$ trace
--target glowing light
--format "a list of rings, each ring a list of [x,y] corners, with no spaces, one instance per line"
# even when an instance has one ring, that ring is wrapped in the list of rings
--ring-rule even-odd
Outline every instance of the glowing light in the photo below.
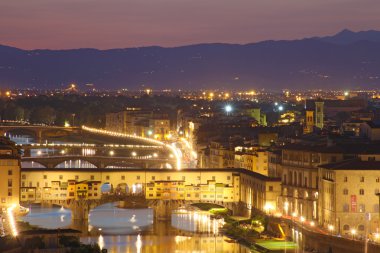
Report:
[[[141,236],[139,233],[136,239],[136,243],[135,244],[137,252],[139,253],[141,252],[142,244]]]
[[[157,158],[158,156],[158,154],[157,153],[153,153],[153,157]]]
[[[270,211],[274,209],[274,208],[272,204],[271,203],[267,203],[264,205],[264,209],[267,213],[272,212]]]
[[[296,212],[293,212],[292,215],[295,219],[297,216],[298,216]]]
[[[356,233],[356,229],[352,229],[351,232],[352,235],[355,235]]]
[[[16,223],[14,217],[13,211],[17,206],[18,205],[14,204],[12,206],[7,209],[8,218],[10,229],[11,227],[12,235],[16,237],[18,234],[17,228],[16,227]]]
[[[42,151],[40,150],[38,150],[37,153],[37,155],[42,155]]]
[[[305,221],[305,217],[301,216],[300,219],[301,222],[303,223]]]
[[[153,133],[153,131],[152,130],[148,130],[147,134],[149,135],[147,136],[151,136]]]
[[[225,107],[225,111],[228,113],[232,112],[233,109],[231,105],[226,105]]]
[[[281,104],[279,107],[278,105],[278,110],[281,111],[285,110],[284,109],[284,108]]]
[[[348,96],[349,94],[348,90],[347,92],[346,90],[344,93],[344,96]]]
[[[112,149],[110,152],[109,150],[109,155],[113,156],[115,153]]]
[[[314,227],[315,225],[314,221],[311,221],[310,224],[311,227]]]
[[[162,146],[170,150],[171,152],[174,156],[176,160],[176,169],[180,171],[182,162],[177,148],[163,142],[150,138],[142,137],[140,136],[127,134],[116,132],[100,129],[92,128],[84,126],[82,126],[82,130],[94,133],[99,134],[117,137],[122,138],[129,138],[137,140],[141,140],[149,142],[153,144]]]
[[[105,245],[103,236],[101,235],[99,235],[98,240],[98,242],[97,242],[100,248],[101,251],[103,249]]]
[[[136,155],[138,154],[134,151],[130,154],[134,157],[138,156]]]
[[[334,226],[332,225],[328,225],[328,229],[331,233],[334,229]]]
[[[67,121],[65,121],[64,126],[65,127],[70,127],[70,123]]]

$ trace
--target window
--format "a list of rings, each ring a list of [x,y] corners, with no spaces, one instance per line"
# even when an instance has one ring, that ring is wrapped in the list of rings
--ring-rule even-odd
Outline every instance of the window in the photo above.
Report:
[[[59,179],[62,180],[63,179],[63,175],[59,175]]]
[[[343,212],[349,212],[349,203],[348,205],[347,203],[343,205]]]
[[[170,180],[170,176],[167,176],[167,180]]]
[[[106,177],[106,180],[110,180],[110,176],[108,174]]]
[[[364,182],[364,177],[360,177],[360,182]]]
[[[350,230],[350,226],[346,224],[346,225],[343,226],[343,230]]]
[[[344,195],[348,195],[348,189],[344,189],[343,192]]]
[[[359,231],[364,231],[365,230],[365,226],[363,225],[359,225],[358,228]]]
[[[379,194],[380,190],[379,192],[379,189],[375,189],[375,194]]]
[[[150,177],[153,179],[151,180],[155,180],[155,176]]]
[[[12,179],[8,179],[8,187],[12,187]]]
[[[271,191],[273,191],[273,186],[269,186],[269,191],[273,192]]]
[[[344,182],[348,182],[348,179],[346,175],[343,180]]]
[[[12,170],[8,170],[8,175],[11,176],[13,171]]]
[[[125,180],[125,176],[123,176],[125,175],[121,176],[121,180]]]
[[[380,182],[380,178],[378,176],[376,179],[377,184],[378,183]]]
[[[360,189],[359,192],[360,195],[364,195],[364,189]]]
[[[182,176],[182,181],[185,181],[186,179],[186,177],[184,176]]]
[[[8,189],[8,195],[9,197],[12,196],[12,189]]]
[[[379,211],[379,204],[375,204],[373,210],[374,208],[374,212],[378,213]]]
[[[24,174],[22,174],[22,179],[26,180],[24,179],[26,179],[26,175]]]
[[[92,175],[90,176],[91,180],[94,180],[94,175]]]
[[[212,180],[216,181],[215,180],[215,176],[212,176]]]
[[[43,175],[43,179],[47,179],[47,175]]]
[[[227,180],[231,180],[231,177],[229,176],[227,176]]]
[[[75,175],[75,180],[79,180],[79,176],[77,175]]]
[[[136,180],[140,180],[140,176],[135,177],[138,179]]]
[[[359,207],[359,212],[363,212],[361,213],[365,212],[365,204],[360,204]]]

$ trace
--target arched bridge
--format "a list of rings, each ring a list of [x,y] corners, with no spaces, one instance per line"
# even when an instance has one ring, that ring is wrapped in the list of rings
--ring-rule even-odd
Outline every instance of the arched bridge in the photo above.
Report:
[[[32,125],[4,125],[0,126],[0,135],[5,135],[5,134],[10,132],[21,133],[29,134],[35,137],[35,138],[38,142],[40,141],[44,138],[49,137],[64,136],[75,133],[81,133],[81,128],[75,127],[66,127],[54,126]]]
[[[128,167],[150,168],[153,167],[157,167],[157,165],[166,165],[167,163],[174,167],[175,163],[175,159],[163,158],[154,158],[149,156],[129,157],[102,156],[92,156],[70,155],[65,156],[60,156],[38,157],[22,157],[21,162],[35,162],[47,168],[54,168],[58,165],[67,161],[79,160],[86,161],[92,164],[97,168],[105,168],[109,166],[115,166],[132,165]]]

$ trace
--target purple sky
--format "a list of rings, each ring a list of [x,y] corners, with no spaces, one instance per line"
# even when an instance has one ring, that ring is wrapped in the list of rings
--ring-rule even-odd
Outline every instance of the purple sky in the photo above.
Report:
[[[291,39],[322,35],[333,34],[345,28],[356,31],[373,29],[380,30],[380,0],[375,0],[0,0],[0,44],[13,46],[27,49],[46,48],[55,49],[89,47],[104,49],[154,45],[171,46],[210,42],[246,43],[270,39]]]

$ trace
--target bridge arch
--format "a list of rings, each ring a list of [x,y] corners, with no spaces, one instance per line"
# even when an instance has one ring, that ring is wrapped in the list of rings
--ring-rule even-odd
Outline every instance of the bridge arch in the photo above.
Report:
[[[26,135],[30,136],[35,140],[36,140],[40,137],[37,131],[31,128],[28,128],[16,127],[14,128],[6,128],[1,130],[1,134],[4,135],[8,136],[11,135]]]
[[[79,158],[81,159],[77,159],[73,160],[72,158],[69,158],[55,165],[54,168],[75,168],[75,164],[78,163],[78,168],[99,168],[95,164],[89,161],[83,157]],[[68,163],[70,164],[67,164]]]
[[[38,162],[32,161],[22,161],[21,163],[21,167],[24,168],[47,168],[47,166]]]

